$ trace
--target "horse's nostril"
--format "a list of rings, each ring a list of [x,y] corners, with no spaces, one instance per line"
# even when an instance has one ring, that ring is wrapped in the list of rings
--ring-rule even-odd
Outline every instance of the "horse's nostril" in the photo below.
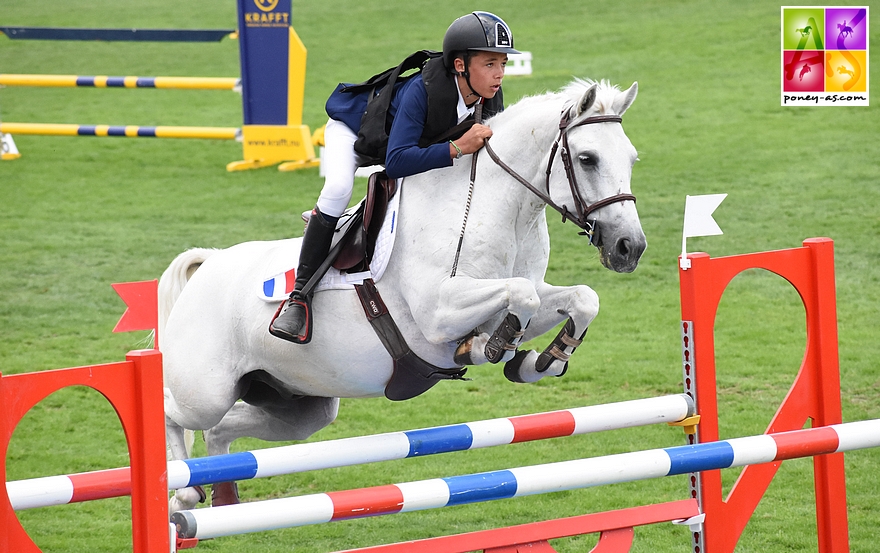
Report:
[[[626,257],[630,255],[629,238],[621,238],[617,244],[617,248],[619,255]]]

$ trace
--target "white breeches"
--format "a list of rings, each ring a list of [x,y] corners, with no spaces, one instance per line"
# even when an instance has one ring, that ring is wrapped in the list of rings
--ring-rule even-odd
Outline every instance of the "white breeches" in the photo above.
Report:
[[[355,172],[360,165],[360,157],[354,150],[354,144],[357,138],[357,134],[342,122],[330,119],[326,125],[324,134],[325,144],[322,156],[322,162],[325,178],[325,182],[316,204],[323,214],[333,217],[339,217],[348,206],[351,199]]]

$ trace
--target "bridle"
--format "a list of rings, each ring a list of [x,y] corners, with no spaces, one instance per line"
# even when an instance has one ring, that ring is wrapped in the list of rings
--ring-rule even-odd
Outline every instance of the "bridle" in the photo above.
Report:
[[[570,115],[571,109],[567,106],[563,111],[559,124],[559,133],[551,149],[546,170],[545,191],[540,190],[502,161],[494,151],[487,140],[485,146],[487,153],[495,163],[547,204],[562,215],[562,221],[570,220],[584,231],[580,234],[590,237],[591,244],[595,228],[595,220],[590,221],[588,217],[597,210],[614,203],[628,201],[636,201],[634,194],[618,194],[601,199],[591,204],[585,201],[579,190],[569,150],[567,135],[569,130],[584,125],[602,123],[622,123],[622,118],[618,115],[598,115],[585,118],[572,125]],[[572,213],[565,204],[561,206],[555,203],[550,196],[550,180],[553,163],[558,150],[559,152],[571,191],[576,213]]]
[[[562,113],[559,124],[559,133],[551,149],[546,170],[545,191],[540,190],[501,160],[491,147],[489,140],[485,141],[484,147],[491,159],[507,173],[548,205],[561,214],[563,222],[570,220],[582,230],[581,235],[586,235],[594,246],[595,221],[588,220],[589,215],[601,208],[617,202],[636,201],[634,194],[618,194],[601,199],[591,204],[584,200],[579,190],[568,147],[567,131],[583,125],[602,123],[622,123],[622,118],[618,115],[598,115],[585,118],[572,125],[570,116],[571,106],[566,106]],[[550,181],[552,166],[558,150],[560,153],[573,198],[576,214],[572,213],[565,204],[561,206],[555,203],[550,196]],[[475,182],[478,151],[473,153],[468,197],[462,226],[450,276],[454,277],[456,273],[468,218]],[[477,102],[474,115],[477,123],[481,122],[482,102]]]

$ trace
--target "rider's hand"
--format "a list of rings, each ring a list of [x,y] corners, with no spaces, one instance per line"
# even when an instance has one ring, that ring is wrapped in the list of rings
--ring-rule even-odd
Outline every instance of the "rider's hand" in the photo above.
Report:
[[[464,135],[454,142],[461,150],[462,154],[470,154],[475,152],[484,146],[485,140],[493,135],[491,128],[481,124],[474,124]]]

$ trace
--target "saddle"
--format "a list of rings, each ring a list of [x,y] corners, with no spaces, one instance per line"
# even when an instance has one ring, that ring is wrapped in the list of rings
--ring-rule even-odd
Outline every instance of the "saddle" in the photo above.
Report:
[[[352,215],[352,220],[346,222],[344,227],[338,229],[343,232],[343,236],[338,243],[342,244],[341,249],[332,264],[338,270],[351,273],[366,271],[374,253],[379,232],[383,224],[389,201],[393,198],[397,191],[397,179],[389,179],[384,172],[376,172],[369,177],[366,196],[356,209]]]
[[[428,390],[441,380],[462,380],[467,368],[441,368],[424,361],[412,352],[384,303],[372,279],[368,278],[354,286],[368,320],[393,360],[393,374],[385,389],[385,395],[389,400],[398,401],[414,398]],[[331,265],[342,272],[354,273],[368,271],[375,249],[377,238],[382,227],[389,202],[397,192],[397,180],[388,178],[384,172],[376,172],[369,177],[366,197],[340,225],[336,232],[342,232],[342,237],[338,240],[325,261],[304,289],[305,294],[321,279]]]

